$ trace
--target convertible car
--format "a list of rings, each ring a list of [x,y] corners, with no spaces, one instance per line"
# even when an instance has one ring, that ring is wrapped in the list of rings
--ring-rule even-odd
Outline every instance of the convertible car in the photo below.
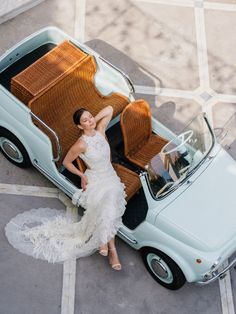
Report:
[[[56,27],[47,27],[24,39],[0,57],[0,147],[4,156],[14,164],[20,167],[34,166],[70,198],[81,186],[80,178],[70,173],[63,167],[62,162],[68,150],[80,135],[78,129],[73,123],[72,117],[75,110],[85,107],[94,115],[105,106],[113,105],[113,117],[105,132],[111,148],[111,157],[114,168],[126,187],[127,205],[123,218],[123,225],[117,234],[134,249],[140,250],[146,268],[157,282],[169,289],[176,290],[183,286],[186,281],[204,285],[225,276],[228,269],[235,265],[236,259],[231,259],[226,267],[225,262],[236,252],[236,201],[234,196],[236,180],[236,163],[217,142],[216,138],[205,114],[198,115],[183,130],[180,134],[175,134],[151,115],[150,107],[146,99],[134,99],[134,87],[128,76],[87,46],[78,42]],[[86,165],[79,157],[73,163],[82,171],[86,170]]]

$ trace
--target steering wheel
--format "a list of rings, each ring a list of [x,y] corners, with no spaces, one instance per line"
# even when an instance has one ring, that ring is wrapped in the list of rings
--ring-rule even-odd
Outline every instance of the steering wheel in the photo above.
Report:
[[[178,135],[177,137],[181,142],[180,144],[172,149],[165,151],[169,144],[173,142],[175,139],[172,140],[167,143],[162,149],[160,153],[164,155],[169,154],[178,150],[190,140],[193,135],[193,130],[188,130]]]

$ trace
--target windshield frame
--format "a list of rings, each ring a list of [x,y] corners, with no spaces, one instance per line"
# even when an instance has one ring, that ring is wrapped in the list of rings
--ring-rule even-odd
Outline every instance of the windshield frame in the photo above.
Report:
[[[187,181],[188,181],[191,176],[196,172],[205,161],[209,155],[215,145],[216,141],[216,138],[213,130],[208,120],[205,112],[201,112],[201,113],[194,117],[182,130],[179,134],[181,134],[194,120],[200,116],[202,116],[206,123],[208,128],[211,135],[212,141],[211,145],[208,151],[202,159],[194,168],[189,171],[188,171],[187,175],[180,180],[179,181],[177,185],[169,190],[163,195],[160,194],[157,198],[155,194],[154,194],[149,180],[147,171],[144,171],[143,174],[145,177],[146,182],[150,193],[153,199],[157,201],[160,201],[167,197],[176,190]]]

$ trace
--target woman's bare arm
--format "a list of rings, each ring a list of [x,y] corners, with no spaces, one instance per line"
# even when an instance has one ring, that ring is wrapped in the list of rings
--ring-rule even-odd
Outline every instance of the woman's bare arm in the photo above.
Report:
[[[86,148],[86,144],[82,141],[79,139],[69,150],[63,161],[63,164],[70,172],[75,174],[81,177],[81,184],[83,191],[86,190],[86,186],[88,183],[88,181],[86,175],[82,172],[77,169],[73,164],[73,161],[78,157],[80,153],[85,152]]]
[[[80,177],[84,174],[76,168],[73,164],[73,161],[78,157],[80,153],[84,152],[86,148],[86,144],[82,141],[79,139],[69,150],[64,159],[62,163],[68,170],[74,174],[79,175]]]
[[[113,113],[113,107],[109,105],[108,105],[100,111],[99,112],[95,117],[95,120],[97,124],[97,126],[96,128],[105,135],[105,132],[106,128],[110,121],[112,117]]]

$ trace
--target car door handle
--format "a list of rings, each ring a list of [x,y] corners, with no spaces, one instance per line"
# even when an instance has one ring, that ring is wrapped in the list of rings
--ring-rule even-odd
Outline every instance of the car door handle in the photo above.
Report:
[[[119,228],[118,233],[130,242],[134,244],[137,244],[138,243],[136,239],[132,239],[128,236],[122,231],[121,231]]]

